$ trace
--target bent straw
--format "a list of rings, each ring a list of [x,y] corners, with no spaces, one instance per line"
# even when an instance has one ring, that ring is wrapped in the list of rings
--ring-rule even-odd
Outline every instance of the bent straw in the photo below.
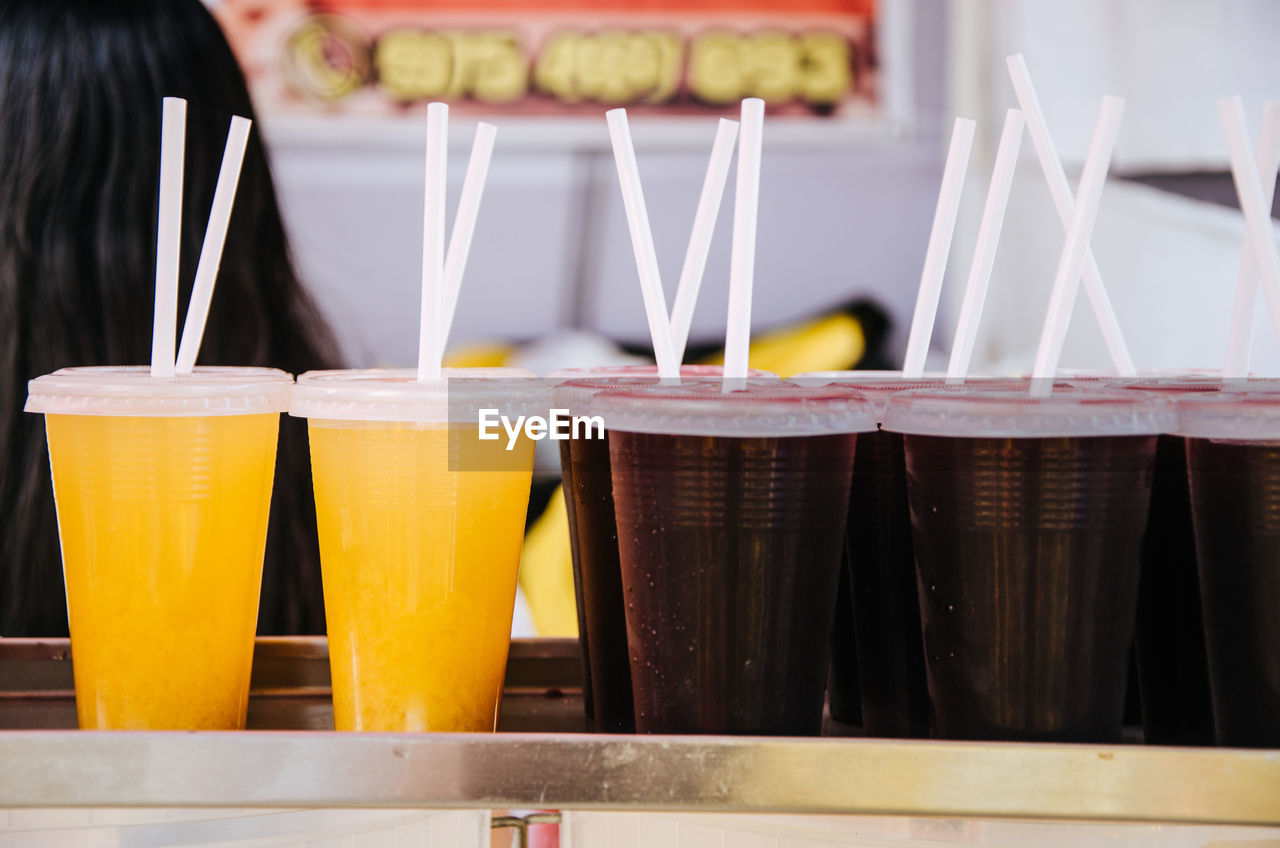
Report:
[[[625,109],[615,109],[605,112],[617,168],[651,336],[660,379],[679,380],[679,363],[674,354],[666,304],[660,280],[657,257],[643,196],[635,153]]]
[[[962,380],[968,372],[1007,206],[1021,144],[1025,123],[1022,113],[1015,109],[1008,109],[993,168],[992,176],[979,228],[975,252],[967,281],[947,375],[949,380]]]
[[[1232,174],[1246,223],[1247,232],[1253,248],[1253,256],[1261,280],[1275,335],[1280,339],[1280,254],[1278,254],[1269,211],[1263,204],[1263,190],[1248,137],[1248,131],[1241,98],[1237,96],[1219,101],[1219,107],[1230,153]]]
[[[1103,100],[1080,181],[1074,210],[1068,228],[1056,275],[1033,373],[1032,395],[1045,395],[1051,390],[1052,378],[1057,369],[1084,267],[1089,253],[1089,241],[1096,221],[1106,177],[1117,136],[1124,105],[1124,99],[1108,96]]]
[[[177,357],[175,373],[185,375],[191,373],[199,352],[224,247],[252,121],[233,115],[217,181]]]
[[[448,104],[433,102],[428,105],[427,119],[426,166],[424,193],[423,250],[419,351],[417,373],[417,380],[440,380],[443,347],[441,343],[442,285],[444,254],[445,201]]]
[[[476,132],[443,267],[443,307],[440,340],[442,352],[447,343],[457,306],[461,283],[472,242],[481,199],[487,177],[496,135],[496,127],[490,123],[478,122]]]
[[[764,113],[765,103],[761,98],[747,98],[741,102],[740,133],[731,256],[728,316],[726,328],[724,369],[725,389],[729,390],[731,383],[745,380],[748,368],[751,314],[757,229]]]
[[[738,122],[721,118],[718,125],[688,244],[670,320],[672,342],[677,362],[682,362],[701,283],[703,279],[713,233],[721,204],[739,128]]]
[[[1227,379],[1242,379],[1248,375],[1253,339],[1255,314],[1258,291],[1258,273],[1250,235],[1246,232],[1243,241],[1223,375]],[[1264,108],[1256,161],[1259,178],[1262,184],[1264,207],[1269,211],[1273,205],[1277,172],[1280,168],[1280,101],[1270,101]]]
[[[1007,58],[1008,68],[1020,107],[1024,113],[1030,135],[1059,217],[1064,228],[1068,226],[1075,202],[1066,174],[1051,136],[1024,58],[1020,53]],[[1091,249],[1085,256],[1084,285],[1113,363],[1118,375],[1128,377],[1136,376],[1136,369]]]
[[[152,347],[150,372],[152,377],[172,377],[174,373],[178,279],[179,275],[185,135],[186,101],[180,98],[165,97],[162,102],[162,129],[157,230],[157,249]]]
[[[922,376],[944,277],[972,146],[976,123],[972,120],[960,118],[955,121],[946,161],[923,268],[903,366],[903,377],[918,378]]]

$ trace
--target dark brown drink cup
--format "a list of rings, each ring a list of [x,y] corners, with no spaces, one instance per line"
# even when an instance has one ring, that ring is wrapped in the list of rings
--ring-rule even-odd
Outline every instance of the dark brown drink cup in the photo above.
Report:
[[[591,406],[604,417],[608,431],[637,730],[648,733],[816,735],[820,732],[831,628],[857,433],[875,427],[868,403],[854,392],[751,381],[732,391],[709,384],[624,387],[597,395]]]
[[[1158,437],[1148,524],[1142,543],[1134,644],[1143,729],[1146,743],[1163,745],[1213,745],[1213,719],[1184,439],[1166,432]],[[1114,382],[1117,389],[1152,392],[1171,399],[1189,393],[1218,392],[1221,379],[1208,374],[1189,372],[1166,372],[1143,379]]]
[[[579,438],[560,442],[561,471],[568,517],[580,646],[582,654],[584,703],[588,729],[601,732],[628,733],[636,731],[615,520],[608,440]],[[656,366],[609,366],[556,371],[545,378],[560,383],[556,403],[573,415],[589,412],[589,399],[601,389],[621,383],[657,383]],[[724,370],[719,366],[681,366],[682,380],[718,380]],[[774,376],[766,372],[753,371],[751,376],[764,379]]]
[[[852,719],[852,711],[836,696],[855,685],[860,696],[859,717],[866,735],[880,737],[928,737],[931,723],[904,461],[902,435],[879,430],[860,436],[852,477],[843,571],[848,581],[848,605],[837,605],[834,639],[837,631],[853,635],[855,650],[837,654],[834,644],[829,696],[831,716],[839,721]],[[944,386],[941,378],[904,379],[899,372],[813,372],[797,376],[793,381],[806,385],[841,385],[861,392],[873,403],[879,424],[891,395],[903,391]]]
[[[858,673],[857,645],[854,625],[848,543],[846,531],[846,542],[843,553],[837,587],[836,604],[829,643],[830,659],[827,682],[827,710],[832,719],[843,724],[861,727],[863,723],[860,684]]]
[[[1147,518],[1157,435],[1172,424],[1168,403],[1147,394],[1060,389],[1041,397],[1036,391],[980,388],[907,392],[891,398],[884,429],[903,434],[928,678],[937,734],[943,738],[1020,741],[1117,742],[1120,738],[1138,579],[1139,550]]]
[[[562,476],[562,491],[566,504],[566,513],[570,544],[577,624],[577,630],[580,652],[583,701],[586,731],[595,731],[595,708],[590,667],[590,645],[585,618],[586,612],[582,581],[582,571],[580,563],[578,514],[575,502],[575,493],[577,489],[573,473],[572,447],[573,439],[560,442],[559,450]],[[628,679],[627,692],[630,688]],[[607,440],[605,446],[607,452]]]
[[[1187,436],[1187,460],[1217,744],[1235,747],[1280,747],[1280,585],[1280,394],[1272,387],[1266,391],[1239,392],[1225,390],[1217,395],[1186,396],[1177,400],[1178,432]]]

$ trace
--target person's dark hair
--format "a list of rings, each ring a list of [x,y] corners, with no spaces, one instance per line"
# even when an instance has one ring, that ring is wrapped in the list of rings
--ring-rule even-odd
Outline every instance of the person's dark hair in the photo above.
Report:
[[[28,379],[67,366],[149,363],[153,304],[161,103],[163,96],[184,97],[188,103],[179,315],[184,315],[231,115],[254,117],[245,79],[217,22],[199,0],[0,0],[0,635],[65,635],[66,611],[43,419],[22,412]],[[199,362],[203,364],[268,365],[294,372],[337,366],[334,339],[294,273],[264,149],[255,126],[248,147]],[[324,632],[319,563],[304,422],[283,418],[259,620],[260,633]]]

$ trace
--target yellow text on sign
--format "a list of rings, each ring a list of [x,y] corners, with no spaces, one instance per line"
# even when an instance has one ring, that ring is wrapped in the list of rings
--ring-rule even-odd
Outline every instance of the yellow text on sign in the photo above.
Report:
[[[380,87],[395,99],[407,102],[428,98],[453,100],[469,97],[488,103],[506,103],[518,100],[526,94],[528,83],[528,61],[515,34],[508,32],[431,31],[405,28],[386,32],[378,39],[374,52],[374,63]]]
[[[750,96],[760,97],[771,103],[783,103],[799,99],[811,105],[822,105],[836,103],[847,95],[853,84],[849,42],[837,33],[819,31],[796,35],[774,30],[746,34],[726,31],[708,32],[695,38],[690,48],[688,84],[693,96],[710,103],[731,103]]]

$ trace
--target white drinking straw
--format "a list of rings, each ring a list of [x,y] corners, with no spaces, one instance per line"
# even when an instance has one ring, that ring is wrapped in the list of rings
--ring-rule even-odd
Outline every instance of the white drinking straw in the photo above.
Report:
[[[660,279],[656,251],[645,206],[634,148],[625,109],[612,109],[606,114],[638,271],[644,303],[660,379],[679,380],[679,363],[675,356],[671,337],[668,313]]]
[[[481,200],[489,168],[496,135],[496,127],[490,123],[478,122],[474,140],[443,267],[443,310],[440,336],[442,351],[448,339],[457,306],[461,284],[470,250]]]
[[[1089,242],[1097,217],[1106,176],[1117,136],[1124,105],[1124,99],[1109,96],[1104,97],[1080,180],[1074,209],[1068,226],[1062,254],[1058,266],[1033,373],[1032,394],[1047,394],[1051,388],[1052,378],[1057,369],[1084,267],[1089,253]]]
[[[1025,122],[1020,110],[1008,109],[993,168],[992,176],[980,224],[975,251],[966,285],[948,370],[949,380],[962,380],[969,370],[977,334],[1018,159]]]
[[[172,377],[174,373],[178,279],[179,275],[185,136],[186,100],[178,98],[165,97],[162,109],[162,129],[157,231],[157,250],[152,352],[150,374],[154,377]]]
[[[748,367],[760,180],[765,102],[759,98],[747,98],[742,101],[740,116],[741,124],[738,157],[731,256],[729,300],[725,342],[724,373],[727,390],[731,381],[742,381],[746,379]]]
[[[677,362],[682,361],[691,325],[694,309],[704,274],[713,233],[721,204],[739,128],[738,122],[721,118],[718,125],[691,232],[672,310],[670,323],[673,346]]]
[[[1057,212],[1064,228],[1068,226],[1075,202],[1065,171],[1059,158],[1025,62],[1020,53],[1007,58],[1007,64],[1020,107],[1024,113],[1028,129]],[[1086,253],[1084,269],[1084,285],[1114,366],[1119,376],[1133,377],[1137,372],[1091,249]]]
[[[240,116],[233,116],[216,185],[188,308],[175,368],[177,374],[191,374],[198,355],[215,285],[252,122]]]
[[[1264,194],[1248,136],[1247,124],[1241,98],[1237,96],[1220,100],[1219,107],[1230,153],[1232,172],[1254,257],[1276,337],[1280,339],[1280,257],[1278,253],[1269,210],[1264,204]]]
[[[441,336],[442,288],[444,257],[445,205],[448,104],[433,102],[428,105],[427,119],[426,166],[424,197],[423,253],[419,351],[417,377],[419,381],[440,380],[443,348]]]
[[[903,367],[903,377],[918,378],[922,376],[938,305],[972,146],[976,123],[972,120],[960,118],[955,121],[946,161],[917,296]]]
[[[1243,242],[1223,375],[1227,379],[1244,379],[1248,374],[1253,340],[1254,320],[1258,291],[1258,273],[1251,239],[1246,231]],[[1269,211],[1274,201],[1277,172],[1280,168],[1280,101],[1270,101],[1264,108],[1256,161],[1263,192],[1264,207]]]

